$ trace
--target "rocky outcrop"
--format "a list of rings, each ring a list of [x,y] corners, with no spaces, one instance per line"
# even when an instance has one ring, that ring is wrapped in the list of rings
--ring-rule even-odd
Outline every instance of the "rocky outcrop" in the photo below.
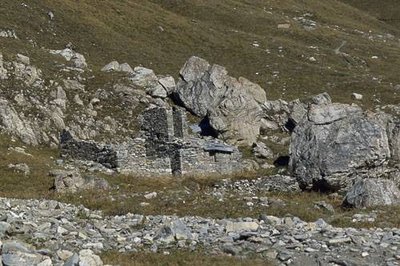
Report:
[[[355,177],[361,175],[378,176],[385,173],[380,167],[384,167],[391,155],[386,127],[387,123],[385,116],[371,113],[364,113],[360,107],[342,104],[328,104],[310,105],[307,114],[294,130],[290,147],[290,170],[297,179],[303,189],[333,190],[334,191],[346,189]]]
[[[0,55],[0,79],[5,81],[0,83],[0,88],[3,93],[0,98],[0,130],[30,145],[49,145],[56,147],[59,143],[59,132],[66,128],[75,135],[82,139],[93,139],[99,136],[110,136],[114,139],[120,140],[136,133],[136,114],[143,108],[152,103],[163,104],[159,100],[147,95],[144,89],[140,88],[138,84],[146,83],[148,76],[142,74],[147,71],[139,71],[133,76],[131,81],[126,77],[111,85],[106,82],[95,91],[88,89],[87,83],[83,73],[91,71],[86,67],[84,57],[71,49],[67,48],[63,50],[51,50],[53,57],[62,56],[68,62],[54,66],[54,72],[50,73],[31,65],[32,61],[28,56],[20,54],[13,56],[14,61],[7,61]],[[172,82],[168,78],[164,83],[170,90]],[[162,90],[166,91],[158,82],[158,77],[154,75],[156,83]],[[126,64],[121,64],[123,69]],[[58,73],[55,78],[54,73]]]
[[[0,129],[4,130],[8,133],[14,136],[18,137],[25,143],[32,145],[37,145],[38,141],[37,137],[29,121],[24,121],[26,120],[21,119],[19,115],[13,106],[5,99],[0,97]]]
[[[345,206],[356,207],[356,208],[371,207],[390,205],[396,205],[400,204],[400,190],[392,180],[378,179],[370,179],[369,178],[365,179],[357,180],[348,192],[345,198],[344,203]]]
[[[227,71],[224,67],[217,65],[210,66],[209,62],[197,57],[191,57],[180,71],[181,78],[177,85],[176,96],[181,103],[191,112],[200,117],[207,118],[211,127],[224,139],[230,143],[246,144],[250,145],[255,142],[260,132],[260,128],[262,115],[262,109],[260,105],[266,101],[266,95],[264,90],[259,86],[243,78],[236,79],[228,75]]]
[[[55,55],[59,55],[63,57],[66,61],[71,62],[72,62],[73,66],[79,69],[83,69],[87,67],[88,66],[85,58],[83,55],[77,52],[72,49],[67,47],[68,48],[66,48],[62,50],[50,50],[50,53]]]

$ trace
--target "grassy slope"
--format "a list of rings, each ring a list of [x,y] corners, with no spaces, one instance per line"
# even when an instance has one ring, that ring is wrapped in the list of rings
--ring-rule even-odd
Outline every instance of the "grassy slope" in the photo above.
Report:
[[[383,1],[371,0],[340,0],[343,2],[351,5],[362,10],[366,11],[378,19],[383,21],[394,26],[399,27],[400,25],[400,6],[398,0],[387,0]]]
[[[327,0],[312,0],[308,1],[292,0],[285,1],[271,0],[178,0],[168,1],[154,0],[88,1],[59,0],[25,1],[28,7],[24,7],[18,2],[11,0],[3,0],[0,6],[0,24],[2,28],[14,28],[22,40],[32,39],[37,43],[37,47],[62,48],[69,42],[73,43],[78,51],[86,55],[90,62],[98,68],[112,60],[126,61],[134,66],[140,64],[154,69],[159,73],[175,74],[190,55],[199,55],[214,63],[224,65],[236,76],[245,76],[266,88],[269,97],[291,99],[324,91],[329,91],[337,101],[349,101],[350,92],[356,91],[366,95],[366,104],[372,103],[373,98],[380,97],[383,102],[398,102],[397,94],[394,98],[391,86],[400,83],[396,67],[400,62],[400,49],[397,40],[384,42],[380,40],[372,41],[353,30],[357,29],[366,32],[370,30],[372,35],[389,33],[399,36],[398,30],[356,9],[337,1]],[[292,19],[306,13],[312,13],[319,26],[315,31],[308,31]],[[25,50],[29,55],[32,49],[19,42],[0,39],[0,49],[5,53]],[[333,51],[345,39],[348,44],[341,50],[351,56],[348,62],[341,56],[336,55]],[[288,22],[293,26],[288,30],[277,29],[277,24]],[[50,23],[46,14],[51,9],[55,14],[55,20]],[[307,59],[312,56],[318,60],[316,64]],[[373,76],[382,79],[381,83],[372,80]],[[372,55],[380,56],[378,60],[371,60]],[[260,47],[252,46],[255,41]]]

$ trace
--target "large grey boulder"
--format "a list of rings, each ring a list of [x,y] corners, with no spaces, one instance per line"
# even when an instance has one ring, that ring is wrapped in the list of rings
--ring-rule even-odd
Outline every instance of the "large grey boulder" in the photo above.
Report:
[[[395,205],[400,204],[400,190],[392,180],[380,179],[365,179],[357,180],[348,192],[345,198],[344,203],[345,206],[349,206],[357,208],[370,207],[382,206],[387,205]]]
[[[262,113],[262,109],[260,105],[266,101],[266,95],[264,90],[259,86],[243,78],[236,79],[228,75],[227,71],[224,67],[217,65],[210,66],[208,62],[203,59],[196,57],[191,57],[180,71],[181,78],[177,84],[176,95],[180,102],[190,111],[196,115],[203,118],[207,117],[212,128],[219,133],[220,137],[231,143],[238,144],[246,144],[250,145],[255,142],[259,134],[261,123]]]
[[[73,170],[53,170],[48,174],[54,178],[54,187],[57,193],[75,193],[82,190],[93,189],[104,190],[109,188],[108,182],[105,179],[96,177],[82,177],[79,171]]]
[[[304,190],[314,188],[323,190],[325,189],[335,191],[347,189],[354,177],[364,173],[371,174],[372,170],[384,166],[391,155],[386,127],[386,123],[382,117],[376,114],[368,113],[363,113],[359,107],[342,104],[324,104],[320,105],[311,105],[306,116],[295,128],[291,138],[289,168]],[[373,172],[379,177],[380,171]]]
[[[388,133],[389,141],[391,152],[391,156],[394,161],[399,162],[400,162],[400,124],[398,121],[397,123],[393,122],[388,124]]]

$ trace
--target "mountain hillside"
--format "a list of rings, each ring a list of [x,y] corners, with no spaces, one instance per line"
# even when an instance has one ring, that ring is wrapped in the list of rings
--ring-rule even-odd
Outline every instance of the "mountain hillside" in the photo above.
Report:
[[[400,34],[395,1],[353,0],[0,0],[0,265],[317,265],[399,265],[400,255]]]
[[[397,67],[400,61],[399,30],[369,14],[338,1],[324,0],[301,1],[297,0],[284,1],[270,0],[244,1],[224,0],[220,1],[180,0],[169,1],[149,0],[93,1],[85,0],[79,1],[65,0],[23,1],[3,0],[0,6],[0,28],[15,30],[18,40],[0,38],[0,48],[3,54],[25,51],[33,60],[40,61],[45,60],[38,48],[63,49],[69,42],[93,64],[99,68],[114,59],[134,65],[142,65],[153,69],[159,73],[176,73],[188,57],[195,55],[200,56],[211,62],[225,66],[234,76],[244,76],[266,88],[268,99],[292,99],[325,91],[329,92],[335,100],[348,101],[352,92],[365,94],[364,104],[399,101],[393,89],[400,81]],[[55,17],[51,20],[48,14],[50,10]]]
[[[342,0],[342,2],[349,4],[353,6],[362,10],[366,11],[380,20],[390,25],[396,26],[398,28],[400,25],[400,6],[398,1],[394,0],[379,1],[373,0],[365,0],[361,1],[357,0]]]

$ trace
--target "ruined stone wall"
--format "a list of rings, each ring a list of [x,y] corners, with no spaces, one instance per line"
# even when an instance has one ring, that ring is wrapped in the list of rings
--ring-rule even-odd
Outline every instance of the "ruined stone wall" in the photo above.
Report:
[[[116,151],[117,157],[118,169],[120,173],[127,174],[132,174],[140,176],[149,176],[170,175],[172,174],[171,163],[171,159],[166,152],[164,156],[160,156],[159,157],[160,153],[154,154],[149,156],[147,140],[143,138],[136,138],[131,140],[117,145],[113,145],[113,149]]]
[[[186,118],[185,110],[180,109],[175,107],[174,109],[173,107],[173,127],[174,131],[173,133],[174,137],[179,138],[185,138],[187,137],[187,133]]]
[[[237,149],[233,153],[209,152],[205,151],[204,148],[206,144],[205,140],[193,138],[186,141],[186,145],[180,150],[182,165],[182,174],[198,174],[200,175],[212,173],[223,174],[229,174],[238,171],[242,169],[241,158],[241,154]]]
[[[113,168],[118,169],[121,173],[148,176],[193,174],[205,174],[214,173],[227,174],[241,170],[242,166],[241,161],[241,153],[235,148],[227,146],[222,142],[217,140],[212,141],[194,137],[188,137],[185,111],[178,108],[169,109],[159,108],[155,108],[144,111],[142,115],[141,132],[140,137],[129,140],[122,143],[108,145],[92,142],[75,140],[67,131],[61,139],[61,151],[63,156],[68,158],[93,161],[100,163],[109,168]],[[207,148],[211,144],[223,150],[214,150]]]
[[[164,108],[153,108],[147,110],[142,113],[141,118],[141,130],[145,133],[147,140],[153,140],[168,141],[170,137],[173,130],[173,125],[171,111]]]
[[[117,158],[117,154],[110,145],[102,145],[94,142],[86,141],[80,141],[73,138],[69,132],[63,131],[61,135],[60,146],[61,156],[64,158],[79,160],[93,161],[101,164],[109,168],[116,168],[118,165]]]

